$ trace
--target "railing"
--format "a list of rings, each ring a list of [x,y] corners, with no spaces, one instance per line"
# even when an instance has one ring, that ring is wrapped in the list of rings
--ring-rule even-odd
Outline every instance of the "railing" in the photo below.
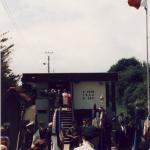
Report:
[[[62,129],[61,122],[61,108],[59,108],[58,111],[58,118],[59,130],[59,134],[61,131],[61,127]]]

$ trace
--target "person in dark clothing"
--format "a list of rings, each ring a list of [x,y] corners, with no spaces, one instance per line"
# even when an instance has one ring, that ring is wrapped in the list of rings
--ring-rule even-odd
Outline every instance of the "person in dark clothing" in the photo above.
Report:
[[[5,114],[1,114],[6,116],[3,118],[6,120],[4,121],[10,123],[10,132],[9,130],[10,136],[10,148],[11,146],[10,150],[15,150],[16,146],[17,137],[18,133],[19,126],[20,116],[20,104],[17,93],[15,92],[17,91],[11,90],[10,92],[9,90],[5,98],[5,105],[4,103],[5,110]],[[8,109],[7,109],[8,107],[10,108]],[[12,106],[10,107],[8,106]]]
[[[140,113],[140,107],[137,105],[135,109],[135,129],[134,138],[134,142],[133,146],[134,150],[138,150],[139,144],[141,142],[142,130],[141,122]]]
[[[52,128],[52,123],[49,123],[48,126],[46,134],[46,138],[48,146],[48,150],[51,150],[51,142]]]
[[[79,146],[80,139],[80,135],[81,131],[80,128],[78,128],[77,124],[74,120],[72,127],[71,127],[68,129],[66,134],[68,138],[69,136],[70,140],[70,150],[73,150],[74,148]]]
[[[125,134],[127,142],[126,141],[127,144],[125,145],[129,148],[127,149],[131,149],[133,143],[134,133],[134,128],[135,130],[132,119],[127,117],[125,119],[125,132],[126,130]]]
[[[15,87],[10,87],[7,92],[5,96],[4,110],[4,114],[1,115],[4,115],[4,122],[6,122],[10,124],[9,129],[10,146],[10,150],[16,150],[17,141],[18,137],[18,133],[20,129],[21,126],[24,113],[27,103],[32,100],[31,97],[28,96],[23,89],[18,89]]]
[[[107,150],[111,150],[111,137],[112,125],[110,121],[109,119],[108,121],[108,117],[105,124],[105,135],[106,139],[105,137],[106,141],[106,148]]]
[[[115,115],[112,119],[112,144],[117,147],[118,147],[119,143],[120,138],[119,140],[119,138],[121,130],[121,128],[117,117]]]
[[[118,149],[121,150],[129,150],[129,146],[128,143],[129,145],[126,135],[126,128],[124,122],[120,122],[122,123],[120,124],[121,128],[119,136],[119,142]]]
[[[99,119],[100,117],[99,128],[99,150],[106,150],[106,138],[105,133],[106,129],[105,131],[106,123],[106,119],[107,117],[105,109],[102,107],[99,108],[100,115]]]
[[[52,109],[53,110],[55,106],[56,94],[56,93],[55,89],[51,89],[49,92],[48,96],[49,98],[49,105],[50,109]]]
[[[96,117],[96,113],[97,107],[96,109],[96,104],[93,105],[92,114],[92,118],[95,118]]]

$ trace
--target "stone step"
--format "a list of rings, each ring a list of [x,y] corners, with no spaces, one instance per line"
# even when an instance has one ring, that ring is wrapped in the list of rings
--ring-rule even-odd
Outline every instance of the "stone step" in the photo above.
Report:
[[[72,113],[72,111],[62,111],[61,113],[65,114],[70,113]]]
[[[72,115],[62,115],[61,118],[72,117]]]
[[[67,117],[61,118],[61,121],[68,122],[72,121],[72,117],[70,116],[71,117]]]
[[[64,118],[69,118],[73,116],[71,115],[65,115],[60,117],[63,119]]]
[[[70,122],[66,121],[68,122],[63,122],[62,120],[61,125],[72,125],[72,124],[71,120]]]
[[[61,117],[68,116],[72,116],[72,114],[62,114]]]
[[[66,125],[62,126],[63,130],[65,128],[69,128],[73,126],[71,125]]]
[[[72,120],[70,121],[61,121],[61,125],[72,125]]]
[[[70,144],[70,141],[64,141],[64,144]]]
[[[72,112],[72,110],[62,110],[62,112]]]
[[[63,126],[65,124],[72,125],[72,121],[62,121],[63,122],[61,122]]]
[[[70,140],[70,138],[68,137],[64,137],[64,140]]]
[[[70,128],[66,127],[61,127],[65,130],[68,130]]]
[[[72,111],[67,111],[69,112],[61,112],[61,114],[72,114]]]
[[[71,116],[66,118],[65,116],[65,118],[61,118],[61,121],[63,121],[67,122],[68,120],[68,122],[72,121],[72,117]]]
[[[62,127],[66,132],[72,125],[72,114],[73,116],[72,111],[68,110],[63,110],[61,114],[61,123]],[[70,137],[69,139],[66,135],[64,138],[64,144],[70,144]]]

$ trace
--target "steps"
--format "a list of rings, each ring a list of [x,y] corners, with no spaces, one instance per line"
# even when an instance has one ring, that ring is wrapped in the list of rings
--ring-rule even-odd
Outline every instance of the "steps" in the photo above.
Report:
[[[65,134],[67,130],[67,129],[71,127],[72,125],[73,117],[72,110],[62,110],[61,115],[61,125],[64,132]],[[70,143],[70,139],[68,137],[64,136],[64,144],[69,144]]]

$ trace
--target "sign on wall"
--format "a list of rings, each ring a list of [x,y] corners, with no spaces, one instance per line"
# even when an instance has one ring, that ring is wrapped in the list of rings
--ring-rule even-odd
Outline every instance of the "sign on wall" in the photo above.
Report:
[[[82,93],[82,99],[84,100],[88,99],[89,100],[94,100],[95,96],[95,91],[93,90],[83,90]]]
[[[96,104],[97,107],[100,107],[101,106],[105,108],[106,97],[105,94],[106,96],[106,91],[105,82],[91,82],[87,81],[89,82],[84,82],[74,83],[73,86],[73,105],[75,109],[92,109],[94,104]]]

